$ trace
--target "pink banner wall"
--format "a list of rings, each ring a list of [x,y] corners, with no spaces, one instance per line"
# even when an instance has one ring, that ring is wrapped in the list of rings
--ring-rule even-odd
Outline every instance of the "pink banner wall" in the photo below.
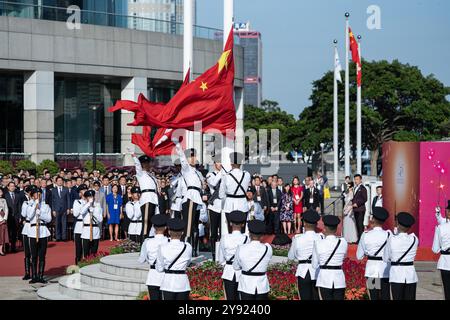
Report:
[[[450,197],[450,142],[420,142],[420,181],[419,214],[419,238],[421,247],[431,247],[433,239],[436,222],[434,208],[439,204],[443,215],[445,212],[445,208]]]

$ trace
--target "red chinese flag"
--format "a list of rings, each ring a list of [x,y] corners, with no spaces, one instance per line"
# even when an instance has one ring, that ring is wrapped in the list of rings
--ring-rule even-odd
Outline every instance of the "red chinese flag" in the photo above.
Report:
[[[166,106],[157,106],[149,101],[141,94],[137,103],[126,101],[119,101],[110,111],[122,109],[129,110],[135,112],[135,121],[130,125],[139,126],[149,126],[161,128],[185,129],[194,131],[194,122],[201,122],[202,126],[202,132],[212,129],[217,130],[224,134],[229,130],[235,131],[236,123],[235,107],[233,98],[234,86],[233,32],[233,30],[231,30],[223,53],[217,63],[192,82],[182,87]]]
[[[361,61],[359,53],[359,46],[353,33],[351,29],[352,28],[349,28],[350,48],[352,55],[352,61],[356,64],[357,68],[357,85],[361,87],[362,78],[362,74]]]
[[[149,126],[144,126],[143,129],[143,133],[141,134],[133,133],[132,136],[132,142],[133,144],[138,146],[146,155],[150,157],[154,157],[154,153],[153,146],[151,138],[151,129],[153,129]]]

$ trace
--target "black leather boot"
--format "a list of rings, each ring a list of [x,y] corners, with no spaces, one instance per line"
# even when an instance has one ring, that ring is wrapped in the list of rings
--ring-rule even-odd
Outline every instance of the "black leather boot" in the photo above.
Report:
[[[198,249],[199,241],[199,237],[197,232],[194,232],[193,237],[193,257],[198,257]]]
[[[31,280],[29,282],[30,284],[37,283],[39,278],[37,270],[37,261],[36,261],[32,259],[31,264]]]
[[[210,241],[211,249],[212,257],[212,261],[216,261],[215,257],[216,249],[216,241],[215,239],[211,239]]]
[[[43,283],[44,284],[48,282],[44,279],[45,264],[45,260],[41,261],[39,261],[39,277],[38,281],[39,283]]]
[[[29,280],[31,279],[30,274],[30,269],[31,267],[30,262],[30,258],[25,257],[24,259],[25,273],[24,278],[23,276],[22,280]]]

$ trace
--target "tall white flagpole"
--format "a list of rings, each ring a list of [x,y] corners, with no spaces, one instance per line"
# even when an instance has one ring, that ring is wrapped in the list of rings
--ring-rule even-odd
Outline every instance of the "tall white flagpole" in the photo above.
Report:
[[[350,125],[349,112],[350,108],[349,89],[349,23],[348,19],[350,15],[349,12],[345,13],[346,21],[345,37],[346,45],[346,55],[345,59],[346,61],[345,84],[345,131],[344,136],[345,144],[344,142],[345,162],[345,175],[348,176],[350,175]]]
[[[334,162],[334,185],[336,189],[338,186],[338,160],[339,162],[338,155],[339,150],[338,141],[338,88],[337,83],[338,81],[337,76],[338,68],[336,59],[337,57],[337,40],[334,40],[334,79],[333,102],[333,119],[334,123],[333,128],[333,140]]]
[[[357,144],[357,152],[356,150],[357,156],[357,173],[362,174],[362,146],[361,148],[362,140],[362,127],[361,104],[361,86],[357,86],[357,130],[356,128],[357,134],[357,138],[356,136]],[[362,36],[358,35],[358,49],[359,57],[362,65],[361,48],[361,37]],[[356,65],[357,73],[357,75],[359,70],[358,70],[361,66]]]
[[[183,43],[183,80],[184,80],[190,68],[190,81],[194,80],[193,79],[193,23],[194,15],[193,0],[184,0],[184,20]],[[194,132],[190,131],[186,131],[186,148],[194,148]]]

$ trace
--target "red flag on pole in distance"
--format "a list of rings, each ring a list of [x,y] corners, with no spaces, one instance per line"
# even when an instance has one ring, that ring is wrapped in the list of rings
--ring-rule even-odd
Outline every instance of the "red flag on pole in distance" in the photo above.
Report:
[[[352,28],[349,28],[350,48],[350,49],[352,53],[352,60],[357,66],[357,85],[361,87],[362,77],[362,73],[361,60],[359,54],[359,48],[358,43],[351,29]]]

